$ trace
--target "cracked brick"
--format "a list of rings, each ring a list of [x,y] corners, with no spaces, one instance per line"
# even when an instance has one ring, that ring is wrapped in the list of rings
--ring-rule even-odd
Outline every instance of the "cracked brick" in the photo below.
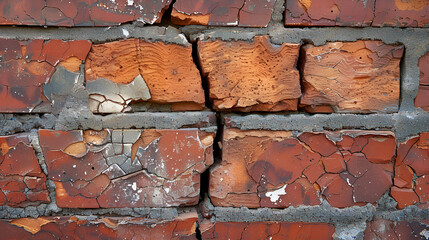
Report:
[[[179,25],[197,25],[220,26],[231,26],[254,27],[266,27],[270,21],[274,6],[276,1],[272,0],[232,0],[228,1],[224,0],[207,0],[203,1],[199,0],[178,0],[174,3],[171,16],[172,22]]]
[[[72,89],[74,84],[79,76],[79,67],[89,51],[92,42],[81,40],[69,41],[55,40],[39,40],[20,41],[8,39],[0,39],[0,101],[7,104],[0,104],[0,112],[20,113],[39,112],[50,112],[61,107]]]
[[[429,27],[429,2],[424,0],[411,0],[407,1],[399,0],[376,0],[374,15],[372,26],[382,26],[405,27]]]
[[[327,239],[325,240],[332,239],[335,229],[333,225],[325,223],[285,222],[218,222],[212,223],[207,219],[200,224],[202,239],[206,240],[211,239],[270,239],[274,240],[279,239],[309,239],[307,240],[316,239],[320,240]]]
[[[374,17],[374,13],[373,12],[375,0],[359,1],[337,0],[329,0],[325,1],[317,0],[286,0],[285,25],[290,26],[366,26],[370,26]]]
[[[159,130],[152,129],[140,130],[135,129],[127,130],[111,130],[107,129],[100,131],[87,130],[63,131],[39,130],[40,144],[44,154],[48,170],[48,176],[56,185],[56,198],[58,207],[71,208],[103,208],[126,207],[154,207],[187,206],[198,204],[200,185],[200,174],[208,168],[213,162],[212,146],[214,139],[214,134],[191,128],[190,129],[170,130],[165,129]]]
[[[393,160],[395,156],[396,142],[393,132],[381,131],[346,130],[334,132],[304,133],[297,136],[291,132],[283,131],[268,131],[252,130],[246,131],[225,127],[222,146],[222,161],[212,167],[210,173],[209,196],[215,206],[247,207],[252,208],[264,207],[281,208],[304,205],[312,206],[321,204],[322,199],[326,199],[331,206],[341,208],[353,206],[361,206],[368,203],[375,204],[392,185],[393,171]]]
[[[132,111],[131,103],[146,102],[169,105],[172,111],[197,110],[203,109],[205,104],[204,92],[200,75],[192,58],[192,45],[182,46],[175,44],[167,44],[160,42],[148,42],[136,39],[125,40],[93,45],[92,49],[85,64],[87,90],[90,94],[89,107],[94,113],[111,113]]]
[[[49,203],[50,200],[46,186],[46,176],[42,171],[40,167],[33,148],[32,147],[28,138],[30,134],[15,134],[17,135],[4,136],[0,136],[0,147],[1,151],[0,156],[0,205],[5,205],[13,207],[19,207],[36,206],[42,203]]]
[[[363,113],[382,112],[389,113],[398,111],[400,90],[400,68],[399,66],[404,49],[403,45],[393,45],[385,44],[380,41],[357,41],[355,42],[333,42],[320,46],[315,46],[309,43],[303,47],[303,56],[304,60],[302,81],[303,87],[303,95],[300,102],[300,107],[309,112],[322,112]],[[378,86],[385,86],[382,89]]]
[[[252,42],[239,41],[227,42],[219,40],[214,40],[198,41],[198,53],[203,75],[207,77],[209,84],[209,97],[213,104],[213,108],[217,110],[229,110],[249,112],[250,111],[273,111],[296,110],[298,99],[301,95],[301,91],[299,79],[299,73],[296,68],[299,49],[299,44],[291,44],[285,43],[281,45],[276,45],[271,43],[268,36],[256,36]]]
[[[428,151],[429,145],[429,133],[421,133],[419,136],[413,137],[399,144],[395,168],[394,186],[391,189],[391,195],[398,203],[398,208],[400,209],[415,204],[424,206],[424,204],[429,204],[429,155]]]
[[[114,1],[106,0],[33,0],[6,0],[0,2],[0,25],[18,25],[47,26],[110,26],[137,20],[148,24],[159,23],[164,12],[170,6],[171,0],[161,1],[139,0],[131,0],[127,1],[121,0]]]
[[[415,99],[415,106],[421,108],[426,111],[429,111],[429,52],[424,55],[424,56],[420,57],[418,64],[420,71],[420,83],[417,95]]]
[[[196,211],[182,214],[173,219],[167,220],[159,220],[144,218],[120,217],[101,217],[89,220],[79,217],[74,216],[40,217],[36,219],[30,218],[25,218],[10,220],[0,220],[0,228],[2,235],[5,239],[96,239],[191,239],[196,239],[196,224],[198,217]]]
[[[400,221],[396,222],[382,219],[374,219],[373,221],[367,222],[367,226],[364,235],[364,240],[374,240],[378,239],[385,240],[425,240],[429,238],[429,221],[425,220],[417,221]]]

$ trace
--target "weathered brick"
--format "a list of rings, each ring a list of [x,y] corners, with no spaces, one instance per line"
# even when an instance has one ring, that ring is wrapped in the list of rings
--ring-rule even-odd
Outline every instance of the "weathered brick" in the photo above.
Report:
[[[195,110],[200,110],[204,108],[205,99],[200,74],[192,59],[192,45],[184,46],[173,44],[167,44],[160,42],[148,42],[136,39],[128,39],[120,41],[94,45],[85,64],[87,88],[90,95],[89,106],[92,112],[107,113],[131,111],[130,103],[138,101],[165,104],[169,104],[172,111]]]
[[[230,0],[178,0],[173,4],[172,19],[173,23],[181,25],[198,25],[221,26],[232,26],[255,27],[266,27],[271,19],[275,2],[270,0]]]
[[[303,96],[299,105],[309,112],[339,112],[358,113],[385,112],[389,113],[398,111],[400,88],[400,69],[399,65],[404,49],[402,45],[389,45],[379,41],[358,41],[354,42],[332,42],[322,46],[304,45],[303,50],[304,63],[303,70]]]
[[[255,111],[271,111],[296,110],[298,98],[302,95],[299,80],[299,74],[296,68],[299,48],[299,44],[289,44],[275,45],[271,43],[268,36],[256,36],[252,42],[236,41],[230,42],[226,42],[219,40],[214,41],[208,40],[198,42],[198,52],[203,74],[208,78],[209,84],[210,98],[213,104],[214,109],[218,110]]]
[[[415,221],[406,222],[406,221],[393,222],[388,220],[380,219],[376,219],[371,222],[367,222],[367,227],[364,233],[364,240],[376,240],[380,239],[385,240],[427,240],[429,236],[429,221],[423,220],[419,222]]]
[[[295,26],[293,25],[302,26],[370,26],[374,17],[373,11],[374,7],[374,0],[364,1],[334,0],[286,0],[285,23],[286,25]]]
[[[20,41],[8,39],[0,39],[0,112],[16,112],[20,113],[37,112],[51,112],[53,108],[59,108],[63,105],[64,100],[71,91],[75,82],[79,75],[79,67],[89,51],[92,42],[80,40],[73,41],[51,40],[40,40]]]
[[[391,190],[391,194],[398,203],[398,208],[402,209],[407,206],[415,204],[424,204],[429,203],[429,154],[428,150],[429,146],[429,132],[427,133],[422,133],[418,136],[411,138],[406,141],[399,144],[395,166],[395,171],[394,186]]]
[[[125,207],[159,207],[195,205],[198,201],[200,186],[200,174],[213,163],[212,146],[214,139],[214,133],[207,133],[198,129],[162,130],[149,129],[145,130],[134,130],[68,131],[39,130],[40,142],[48,169],[48,177],[56,184],[56,199],[59,207],[72,208],[102,208]]]
[[[119,0],[115,1],[105,0],[19,0],[4,0],[0,2],[0,25],[10,25],[63,26],[102,26],[119,25],[123,23],[137,20],[150,24],[160,22],[163,13],[168,7],[172,0],[159,1],[143,0],[133,0],[129,1]]]
[[[326,223],[315,223],[293,222],[294,223],[286,222],[220,222],[212,223],[207,220],[200,224],[202,239],[247,239],[251,240],[255,239],[270,239],[274,240],[281,239],[295,239],[316,240],[332,239],[335,229],[333,225]]]
[[[420,107],[425,110],[429,112],[429,52],[424,55],[424,56],[420,57],[418,64],[418,65],[420,69],[420,83],[418,93],[415,99],[415,105],[416,107]]]
[[[238,207],[243,206],[251,208],[264,207],[282,208],[291,206],[308,205],[319,205],[322,198],[326,199],[332,206],[341,208],[369,203],[376,203],[383,194],[392,186],[393,168],[393,159],[395,155],[396,142],[393,133],[381,131],[372,131],[346,130],[334,132],[304,133],[296,136],[290,132],[282,131],[263,131],[255,130],[245,131],[232,128],[225,128],[222,147],[222,161],[211,169],[209,192],[210,199],[215,206],[231,206]]]
[[[110,217],[87,220],[78,218],[74,216],[70,217],[63,216],[59,217],[41,217],[36,219],[30,218],[24,218],[12,220],[0,220],[0,230],[4,239],[41,239],[39,240],[55,239],[135,239],[196,239],[196,235],[195,230],[198,217],[196,212],[189,212],[191,213],[182,214],[175,218],[170,220],[159,220],[143,218],[117,217]]]
[[[377,0],[375,4],[373,26],[384,26],[407,27],[429,27],[429,2],[425,0],[410,0],[406,1],[400,0]]]
[[[34,149],[31,147],[28,134],[15,134],[17,135],[5,136],[0,136],[0,205],[7,205],[13,207],[22,207],[39,205],[41,203],[49,203],[50,201],[46,185],[46,176],[42,171],[35,155]]]

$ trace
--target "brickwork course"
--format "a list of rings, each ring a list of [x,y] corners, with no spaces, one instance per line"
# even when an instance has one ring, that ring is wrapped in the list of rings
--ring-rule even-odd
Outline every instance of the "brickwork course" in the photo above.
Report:
[[[429,1],[423,0],[100,0],[1,0],[0,6],[0,239],[281,239],[390,240],[429,239]]]

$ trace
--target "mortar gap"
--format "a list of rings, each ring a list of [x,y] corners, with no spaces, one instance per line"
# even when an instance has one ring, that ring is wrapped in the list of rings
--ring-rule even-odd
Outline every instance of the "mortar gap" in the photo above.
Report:
[[[303,98],[304,88],[303,79],[304,73],[305,59],[305,55],[304,46],[307,44],[312,44],[314,45],[313,41],[306,39],[302,39],[302,43],[299,50],[299,54],[298,56],[297,63],[296,67],[299,73],[299,80],[301,91],[301,95],[298,100],[298,112],[303,113],[307,113],[300,107],[302,96]]]
[[[202,240],[202,236],[200,228],[200,224],[197,222],[195,231],[196,233],[196,239],[201,240]]]
[[[404,44],[403,43],[404,49],[403,54],[399,64],[399,82],[400,80],[399,89],[399,94],[398,109],[398,113],[403,108],[402,103],[403,102],[402,99],[403,96],[402,91],[404,91],[404,83],[406,67],[406,59],[405,61],[406,55],[406,50],[407,50]],[[413,101],[414,103],[414,98]]]
[[[192,56],[194,63],[198,70],[200,74],[200,76],[202,83],[202,87],[204,92],[205,100],[205,106],[210,109],[212,109],[212,104],[209,97],[209,85],[207,77],[204,76],[202,69],[201,63],[199,59],[198,52],[198,45],[197,41],[199,41],[197,40],[193,42],[192,43]]]
[[[152,25],[165,26],[177,26],[171,22],[171,16],[173,8],[174,3],[175,5],[176,0],[172,0],[168,8],[164,12],[162,16],[161,20],[159,24],[154,24]]]

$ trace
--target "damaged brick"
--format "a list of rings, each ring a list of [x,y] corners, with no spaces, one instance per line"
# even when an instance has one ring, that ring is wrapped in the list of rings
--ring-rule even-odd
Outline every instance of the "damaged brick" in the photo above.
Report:
[[[264,207],[283,208],[291,206],[310,205],[320,205],[322,199],[326,199],[331,206],[341,208],[353,206],[360,206],[370,203],[375,204],[386,191],[392,186],[393,170],[393,160],[395,155],[396,143],[393,132],[377,131],[346,130],[334,132],[302,133],[297,136],[291,132],[281,131],[267,131],[253,130],[245,131],[227,127],[224,131],[222,147],[222,161],[211,168],[209,194],[211,200],[215,206],[247,207],[252,208]]]
[[[198,202],[200,187],[200,174],[208,168],[213,162],[212,146],[214,139],[214,133],[208,133],[197,129],[163,130],[148,129],[144,130],[112,130],[107,129],[100,131],[89,130],[63,131],[39,130],[40,142],[48,169],[48,176],[56,185],[56,198],[58,207],[71,208],[103,208],[126,207],[154,207],[187,206],[194,205]]]
[[[371,222],[367,222],[367,227],[364,233],[364,239],[367,240],[384,239],[399,240],[403,239],[410,240],[427,240],[429,237],[429,221],[425,220],[417,221],[412,221],[408,222],[404,221],[395,222],[387,220],[381,219],[376,219]]]
[[[418,91],[417,95],[415,99],[415,106],[418,107],[422,108],[424,110],[429,111],[429,52],[427,52],[424,56],[420,57],[418,64],[420,71],[420,82]]]

